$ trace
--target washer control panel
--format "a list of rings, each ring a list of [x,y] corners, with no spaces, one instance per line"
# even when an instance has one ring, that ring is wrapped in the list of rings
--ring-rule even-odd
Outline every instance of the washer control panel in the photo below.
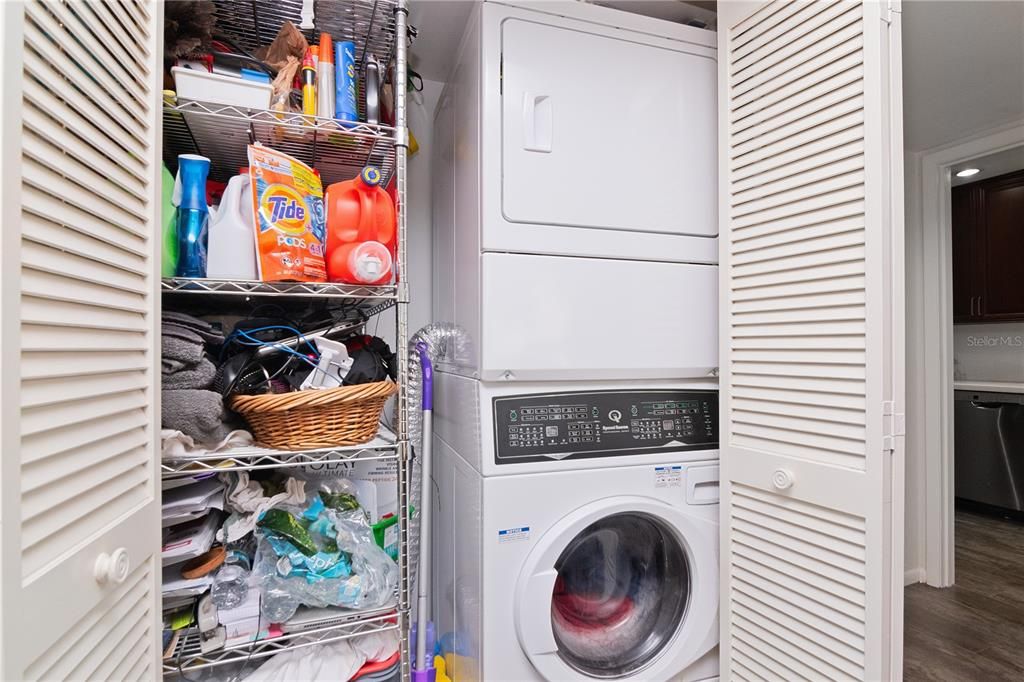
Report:
[[[676,390],[648,390],[644,391],[599,391],[535,394],[493,398],[493,422],[495,426],[495,463],[500,464],[572,457],[595,457],[645,453],[670,446],[680,450],[713,449],[718,445],[718,392],[713,390],[692,391]]]

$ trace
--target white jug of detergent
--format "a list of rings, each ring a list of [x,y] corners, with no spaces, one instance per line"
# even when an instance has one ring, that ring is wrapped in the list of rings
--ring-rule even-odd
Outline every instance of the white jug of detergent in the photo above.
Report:
[[[256,262],[255,229],[253,217],[252,192],[248,169],[243,173],[231,178],[223,194],[220,205],[209,221],[209,236],[207,262],[207,277],[213,279],[244,280],[258,280]]]

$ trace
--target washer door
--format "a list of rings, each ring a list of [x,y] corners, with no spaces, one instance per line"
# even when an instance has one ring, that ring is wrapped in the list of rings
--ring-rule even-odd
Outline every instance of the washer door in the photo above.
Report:
[[[594,503],[578,510],[544,534],[528,557],[517,587],[516,625],[521,645],[535,667],[546,679],[662,679],[677,674],[714,646],[717,629],[717,524],[648,498],[617,498]]]

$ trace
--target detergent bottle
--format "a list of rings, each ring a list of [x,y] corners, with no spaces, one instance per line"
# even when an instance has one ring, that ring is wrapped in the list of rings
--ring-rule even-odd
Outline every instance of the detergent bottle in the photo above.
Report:
[[[210,165],[210,159],[195,154],[184,154],[178,156],[179,162],[178,175],[175,187],[175,197],[177,201],[177,214],[176,231],[178,243],[178,277],[201,278],[206,277],[209,210],[206,199],[206,183]]]
[[[176,208],[173,202],[175,180],[165,164],[162,164],[162,193],[161,210],[162,232],[162,277],[173,277],[177,275],[178,255],[178,246],[176,228]]]
[[[214,279],[245,280],[257,280],[257,273],[252,191],[248,167],[240,169],[240,174],[231,178],[223,195],[218,209],[210,219],[207,266],[207,277]]]
[[[390,283],[397,242],[397,227],[395,203],[385,190],[379,186],[381,174],[377,167],[367,166],[352,180],[332,184],[327,189],[327,270],[330,281],[358,284],[380,285]]]

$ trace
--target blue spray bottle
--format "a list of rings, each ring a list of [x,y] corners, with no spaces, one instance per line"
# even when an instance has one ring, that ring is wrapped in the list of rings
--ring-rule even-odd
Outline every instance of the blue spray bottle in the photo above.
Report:
[[[206,200],[206,185],[211,159],[198,155],[184,154],[178,156],[179,166],[175,189],[175,197],[177,201],[176,231],[178,243],[178,260],[177,273],[179,277],[194,278],[202,278],[206,277],[209,209]]]

